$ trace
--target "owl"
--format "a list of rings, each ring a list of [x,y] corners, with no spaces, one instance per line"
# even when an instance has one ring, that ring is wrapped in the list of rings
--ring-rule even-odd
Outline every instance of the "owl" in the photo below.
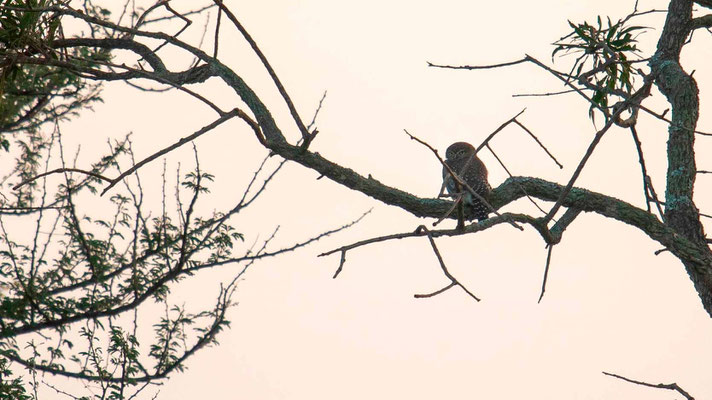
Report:
[[[448,147],[446,151],[446,158],[445,163],[466,183],[478,194],[483,198],[487,199],[491,191],[491,187],[487,181],[488,173],[486,167],[476,154],[476,149],[468,143],[462,142],[457,142]],[[487,218],[490,212],[490,208],[465,188],[462,188],[464,205],[472,210],[476,219],[483,220]],[[443,183],[449,194],[455,195],[459,193],[456,185],[456,181],[452,178],[446,168],[443,166]]]

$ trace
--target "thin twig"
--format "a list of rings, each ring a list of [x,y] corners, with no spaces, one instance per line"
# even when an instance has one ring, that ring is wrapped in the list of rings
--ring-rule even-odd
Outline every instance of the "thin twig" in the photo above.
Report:
[[[613,125],[615,118],[610,118],[604,127],[596,133],[586,152],[582,158],[572,176],[556,202],[544,219],[545,224],[552,219],[561,206],[564,200],[568,195],[577,179],[582,171],[585,165],[603,136]],[[617,112],[620,113],[622,109]]]
[[[556,92],[536,93],[531,93],[513,94],[512,97],[539,97],[554,96],[558,95],[572,93],[576,91],[572,89],[569,89],[565,90]]]
[[[428,298],[433,297],[446,291],[458,285],[452,281],[450,284],[441,289],[437,290],[437,291],[425,294],[414,294],[414,298]]]
[[[107,182],[112,182],[112,180],[97,173],[76,168],[60,168],[39,174],[22,182],[21,182],[13,187],[13,190],[17,190],[23,186],[32,182],[42,177],[57,173],[76,172],[91,176],[95,178],[103,180]]]
[[[436,245],[433,237],[429,230],[423,225],[420,225],[416,230],[416,232],[420,231],[426,234],[433,250],[437,258],[441,268],[446,277],[450,280],[453,285],[456,285],[463,289],[466,293],[479,302],[481,300],[460,283],[448,270]],[[446,289],[442,290],[442,289],[431,295],[433,295],[444,292]],[[426,297],[432,297],[430,296],[423,296]]]
[[[511,221],[516,221],[534,226],[539,231],[541,227],[537,219],[525,214],[506,213],[499,216],[492,217],[477,223],[467,224],[463,230],[454,229],[436,230],[430,230],[429,232],[433,237],[450,236],[457,236],[482,231],[503,223],[508,223]],[[407,232],[392,234],[363,240],[347,245],[319,254],[318,257],[327,256],[342,251],[347,251],[370,244],[393,240],[425,236],[426,234],[420,230]]]
[[[223,9],[219,8],[218,11],[214,36],[214,43],[213,58],[217,59],[218,55],[219,41],[219,33],[221,24],[222,10]]]
[[[664,219],[664,214],[658,198],[653,187],[651,179],[647,172],[642,147],[642,145],[636,130],[635,125],[630,127],[631,133],[635,143],[643,176],[644,190],[644,194],[646,198],[646,204],[648,212],[651,212],[650,205],[651,201],[655,203],[657,207],[661,220]]]
[[[311,129],[315,123],[318,115],[322,108],[322,106],[327,94],[327,91],[325,90],[319,102],[316,110],[311,121],[307,127],[306,126],[307,130],[311,132]]]
[[[503,67],[510,66],[522,63],[529,61],[526,56],[525,58],[519,60],[497,64],[477,66],[466,65],[460,66],[441,65],[428,62],[427,63],[429,67],[452,69],[476,70],[483,69],[491,69]]]
[[[193,134],[183,138],[177,142],[145,158],[136,164],[113,180],[109,180],[109,184],[101,193],[102,196],[125,177],[133,173],[144,165],[169,152],[183,145],[192,141],[205,133],[210,131],[224,122],[236,116],[240,116],[242,112],[238,109],[233,109],[233,110],[221,116],[221,117],[197,131]]]
[[[335,273],[332,278],[333,279],[337,278],[338,276],[341,272],[345,263],[346,259],[346,250],[342,250],[344,251],[341,251],[341,256],[339,265]]]
[[[628,378],[612,373],[602,371],[603,374],[609,376],[617,378],[625,381],[631,383],[639,385],[648,387],[664,389],[676,391],[688,400],[695,400],[692,396],[675,383],[665,384],[661,383],[657,384],[653,384],[645,382],[635,380]]]
[[[310,140],[310,136],[308,131],[297,111],[291,99],[271,65],[254,40],[232,12],[224,5],[222,0],[212,0],[225,14],[242,35],[260,60],[275,84],[286,104],[294,120],[302,135],[302,138],[307,144]]]
[[[515,118],[514,122],[527,132],[539,145],[554,162],[558,165],[560,169],[564,168],[562,164],[559,162],[541,142],[529,129],[517,120]]]
[[[499,163],[511,179],[513,176],[509,170],[495,152],[489,144],[487,144],[486,147]],[[518,185],[527,198],[534,204],[536,208],[540,210],[542,213],[546,215],[546,211],[541,208],[537,202],[531,197],[521,185]]]
[[[648,189],[647,180],[648,176],[642,149],[641,143],[637,134],[637,130],[636,130],[634,125],[630,127],[631,132],[637,152],[642,172],[643,183],[643,187],[647,210],[649,212],[651,212],[650,203],[650,198],[648,194]],[[660,214],[662,219],[662,212],[661,214]]]
[[[504,128],[508,125],[516,120],[516,118],[520,116],[527,109],[525,108],[508,120],[500,125],[497,129],[490,134],[476,149],[476,153],[486,146],[489,141],[498,133]]]
[[[434,225],[432,226],[436,226],[442,222],[449,217],[452,212],[458,207],[462,200],[462,193],[458,193],[460,194],[455,195],[452,206],[451,206],[445,214],[432,224]]]
[[[539,304],[543,298],[545,292],[548,275],[550,264],[552,251],[554,246],[555,245],[551,244],[549,245],[548,246],[548,250],[545,268],[544,275],[542,282],[542,284],[540,296],[538,300]]]

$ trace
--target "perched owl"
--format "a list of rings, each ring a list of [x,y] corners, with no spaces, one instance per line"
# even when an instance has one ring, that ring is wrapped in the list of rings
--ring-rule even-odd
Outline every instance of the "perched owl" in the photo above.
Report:
[[[478,194],[487,200],[490,193],[491,189],[487,179],[488,173],[486,168],[482,161],[477,157],[475,148],[468,143],[462,142],[457,142],[448,147],[446,151],[446,158],[445,163],[466,183]],[[475,219],[482,220],[488,217],[490,210],[483,202],[473,195],[466,188],[462,188],[463,198],[465,206],[471,208],[474,213]],[[460,193],[457,189],[455,180],[451,177],[447,170],[443,166],[443,176],[444,184],[448,192],[454,195]]]

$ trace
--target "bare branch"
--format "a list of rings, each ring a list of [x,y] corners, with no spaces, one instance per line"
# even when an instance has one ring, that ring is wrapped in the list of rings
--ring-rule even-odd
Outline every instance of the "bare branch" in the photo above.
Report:
[[[513,176],[509,170],[502,161],[489,144],[487,144],[486,147],[499,163],[511,179],[512,176],[513,178]],[[536,208],[540,210],[542,213],[546,215],[546,211],[544,211],[534,199],[526,193],[526,191],[523,187],[522,190],[529,201],[534,204]]]
[[[189,274],[198,270],[234,263],[246,261],[253,261],[276,256],[299,249],[333,234],[349,228],[359,223],[365,217],[373,211],[370,209],[354,220],[337,228],[328,230],[310,238],[296,243],[290,246],[273,251],[260,251],[255,254],[250,252],[240,257],[235,257],[215,262],[205,263],[184,269],[183,274]]]
[[[449,69],[479,70],[480,69],[491,69],[498,68],[515,65],[529,61],[526,56],[525,58],[515,61],[496,64],[488,65],[476,66],[468,65],[456,66],[435,64],[427,61],[428,66],[431,67]]]
[[[259,48],[254,40],[251,36],[238,20],[234,14],[224,5],[222,0],[212,0],[225,14],[228,18],[243,36],[260,60],[272,79],[285,102],[296,124],[302,135],[303,142],[306,147],[310,140],[310,135],[308,130],[302,121],[291,99],[274,70],[268,61],[266,57]]]
[[[333,279],[337,278],[338,276],[341,272],[345,263],[346,259],[346,250],[342,250],[344,251],[341,251],[341,256],[339,265],[332,278]]]
[[[547,259],[546,260],[544,275],[542,282],[542,284],[540,296],[538,300],[538,303],[540,303],[545,293],[547,280],[548,278],[549,267],[550,267],[551,256],[554,245],[548,245]]]
[[[58,173],[75,172],[81,173],[108,182],[112,182],[112,179],[107,178],[102,175],[95,172],[74,168],[60,168],[43,173],[39,174],[18,184],[13,187],[13,190],[17,190],[23,186],[45,176]]]
[[[559,198],[546,216],[545,221],[551,220],[559,209],[562,204],[563,200],[568,194],[571,189],[572,189],[575,182],[582,171],[585,165],[603,136],[613,125],[614,118],[610,118],[603,128],[596,133],[586,152],[582,158],[564,190],[561,194]]]
[[[561,169],[563,169],[563,166],[550,152],[540,141],[528,128],[515,119],[513,122],[520,126],[523,129],[527,132],[546,153],[559,167]]]
[[[311,129],[315,123],[318,115],[322,108],[322,106],[327,94],[327,91],[325,90],[321,98],[315,111],[311,121],[307,127],[306,128],[307,130],[311,132]]]
[[[477,301],[478,301],[479,303],[480,299],[459,282],[448,270],[436,245],[433,237],[428,229],[423,225],[422,225],[417,228],[415,232],[424,232],[427,236],[433,250],[437,258],[441,268],[446,277],[450,279],[451,283],[460,287],[469,295]],[[434,293],[441,293],[445,290],[441,290]],[[432,294],[428,297],[434,296],[436,294]]]
[[[707,28],[711,28],[712,26],[712,14],[708,14],[703,16],[691,19],[691,23],[692,29]]]
[[[694,398],[688,393],[675,383],[665,384],[662,383],[658,384],[653,384],[635,380],[628,378],[612,373],[602,371],[603,374],[609,376],[617,378],[633,384],[655,388],[665,389],[674,391],[678,393],[684,397],[688,400],[694,400]]]
[[[137,163],[129,169],[121,174],[116,178],[109,180],[109,185],[100,193],[103,195],[114,186],[127,176],[133,173],[144,165],[169,152],[181,146],[194,140],[205,133],[210,131],[224,122],[236,116],[240,116],[244,120],[251,120],[245,113],[236,108],[225,114],[210,124],[197,131],[193,134],[183,138],[177,142],[153,154]]]
[[[513,94],[512,97],[544,97],[560,95],[565,94],[573,93],[576,91],[572,89],[568,89],[566,90],[559,91],[555,92],[537,93],[531,93]]]
[[[454,282],[452,282],[446,286],[445,287],[434,292],[433,292],[426,294],[414,294],[414,298],[428,298],[433,297],[442,293],[458,285]]]
[[[477,147],[476,152],[478,152],[487,145],[492,138],[503,129],[508,125],[513,122],[515,122],[516,118],[518,117],[526,111],[526,108],[505,122],[503,123],[496,129],[478,146]]]
[[[652,184],[652,181],[647,172],[641,143],[636,130],[635,126],[631,126],[630,130],[635,143],[643,176],[643,186],[647,209],[650,213],[650,202],[653,201],[656,205],[661,219],[664,219],[664,215],[663,211]]]
[[[409,232],[393,234],[367,239],[344,246],[322,253],[317,256],[322,257],[338,252],[347,251],[366,245],[386,241],[431,235],[432,237],[451,236],[457,236],[482,231],[503,223],[510,223],[510,219],[515,221],[532,225],[537,224],[537,219],[524,214],[506,213],[479,222],[467,225],[462,229],[428,230],[427,233],[421,229]]]

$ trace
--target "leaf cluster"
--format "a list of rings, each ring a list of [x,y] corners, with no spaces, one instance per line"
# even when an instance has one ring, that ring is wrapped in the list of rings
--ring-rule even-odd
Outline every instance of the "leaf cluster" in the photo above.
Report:
[[[606,109],[611,105],[610,96],[628,95],[632,93],[635,76],[638,72],[632,67],[632,60],[639,52],[637,45],[637,34],[649,28],[643,26],[627,25],[628,19],[619,20],[613,24],[609,17],[604,25],[599,15],[596,24],[568,22],[572,31],[554,43],[555,48],[552,53],[552,60],[557,54],[561,56],[570,55],[578,55],[567,77],[580,83],[593,93],[591,97],[592,102],[589,112],[590,119],[594,119],[594,110]]]

